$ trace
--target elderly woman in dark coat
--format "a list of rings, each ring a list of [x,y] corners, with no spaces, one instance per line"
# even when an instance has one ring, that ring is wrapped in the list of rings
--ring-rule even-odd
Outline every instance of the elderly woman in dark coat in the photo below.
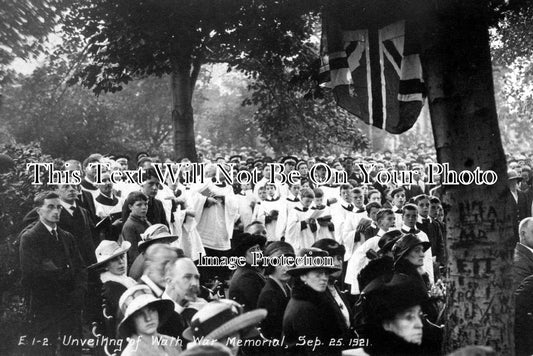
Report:
[[[358,356],[410,355],[409,356],[433,354],[427,351],[422,344],[424,331],[423,326],[422,305],[427,298],[427,294],[422,285],[414,277],[403,275],[387,283],[371,283],[363,294],[365,318],[367,324],[359,330],[361,337],[370,339],[367,345],[358,349],[347,351],[347,355]]]
[[[338,271],[338,267],[319,265],[318,260],[328,257],[328,253],[317,248],[302,249],[300,255],[316,259],[312,263],[296,266],[290,269],[289,273],[294,277],[294,285],[291,298],[286,308],[283,320],[283,333],[291,355],[340,355],[343,348],[329,343],[337,341],[342,335],[343,331],[339,325],[335,316],[335,311],[326,293],[328,284],[329,274]],[[309,345],[317,339],[320,343]]]

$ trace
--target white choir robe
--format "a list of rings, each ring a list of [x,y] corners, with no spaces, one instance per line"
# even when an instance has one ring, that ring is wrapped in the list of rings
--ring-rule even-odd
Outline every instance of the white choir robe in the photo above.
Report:
[[[360,222],[363,218],[368,217],[366,212],[362,213],[356,213],[352,211],[347,214],[344,223],[342,227],[343,229],[341,235],[342,244],[345,246],[346,252],[344,257],[344,261],[349,261],[351,258],[354,252],[364,241],[360,241],[356,242],[354,241],[357,228]],[[361,234],[361,238],[364,238],[363,234]]]
[[[115,205],[109,205],[103,204],[99,202],[96,199],[98,196],[94,199],[95,211],[95,215],[100,218],[104,218],[108,217],[113,214],[121,214],[122,212],[122,208],[124,201],[123,199],[116,197],[118,199],[118,203]],[[112,195],[111,200],[113,197]]]
[[[279,222],[280,216],[285,208],[285,204],[283,200],[278,198],[274,200],[266,200],[258,202],[255,207],[254,212],[252,216],[253,221],[257,220],[264,224],[267,232],[267,241],[279,241],[283,235],[283,233],[285,230],[285,223],[282,221],[281,223]],[[265,218],[274,210],[278,210],[278,219],[270,222],[266,224]]]
[[[277,225],[277,234],[280,238],[286,234],[286,230],[288,215],[291,210],[295,207],[300,205],[300,198],[296,197],[291,193],[286,197],[281,199],[284,203],[284,208],[279,213]]]
[[[313,210],[309,209],[307,211],[303,211],[303,207],[301,205],[292,209],[289,213],[287,223],[287,227],[286,232],[285,241],[291,244],[296,252],[304,248],[310,248],[315,241],[315,236],[310,227],[308,223],[304,229],[302,229],[302,221],[307,219],[313,214]]]
[[[322,185],[318,187],[324,192],[323,201],[326,202],[332,199],[336,199],[337,203],[341,201],[340,194],[340,186],[339,186]]]
[[[357,277],[362,269],[368,264],[369,260],[366,256],[366,253],[371,249],[377,252],[379,248],[378,244],[381,237],[385,232],[384,230],[380,229],[377,235],[367,240],[362,243],[356,248],[348,262],[346,273],[345,282],[346,283],[351,285],[351,294],[360,294],[361,292],[359,288]]]
[[[350,204],[341,199],[336,203],[330,206],[331,216],[332,214],[332,222],[334,223],[335,229],[334,235],[336,241],[342,244],[342,237],[343,225],[347,215],[351,211],[346,207]]]
[[[190,257],[194,261],[199,260],[200,254],[205,255],[205,250],[199,234],[197,230],[197,222],[195,218],[186,214],[187,210],[182,210],[178,204],[177,210],[174,213],[174,222],[170,224],[171,228],[170,229],[172,234],[176,234],[179,238],[170,245],[177,247],[183,250],[186,256]]]
[[[171,221],[172,202],[175,197],[174,193],[170,187],[163,183],[161,183],[162,189],[159,189],[155,198],[161,201],[163,206],[167,222]]]
[[[334,236],[335,231],[330,231],[328,227],[329,226],[321,226],[317,221],[317,225],[318,229],[314,234],[315,234],[315,241],[320,239],[324,239],[326,238],[331,239],[335,239],[335,234]],[[319,217],[324,217],[331,216],[331,214],[330,207],[324,205],[321,209],[317,209],[316,206],[311,207],[312,210],[317,210],[321,211],[321,213]]]
[[[223,187],[219,187],[209,180],[207,183],[196,185],[192,188],[194,192],[191,196],[191,207],[195,214],[195,218],[197,223],[197,229],[200,234],[204,247],[216,250],[223,251],[230,250],[232,237],[235,223],[239,217],[238,212],[238,205],[231,185],[227,184]],[[209,208],[204,209],[204,204],[208,198],[199,192],[207,187],[215,196],[224,196],[224,204],[216,204]],[[223,231],[219,231],[221,227]]]
[[[244,192],[239,193],[241,194],[236,194],[235,197],[238,203],[238,212],[242,223],[244,228],[249,225],[252,221],[253,209],[254,204],[255,206],[256,199],[253,194],[251,190]]]

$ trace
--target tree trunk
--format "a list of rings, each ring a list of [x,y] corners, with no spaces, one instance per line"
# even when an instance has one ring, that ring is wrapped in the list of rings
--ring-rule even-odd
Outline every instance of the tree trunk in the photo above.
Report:
[[[516,211],[508,191],[506,162],[501,142],[495,103],[485,1],[448,1],[454,6],[442,7],[427,18],[425,44],[421,57],[428,89],[429,105],[438,161],[450,163],[450,168],[456,171],[480,169],[496,171],[499,180],[493,185],[463,185],[446,187],[444,201],[447,212],[448,286],[445,344],[445,351],[449,352],[465,345],[488,345],[493,347],[498,355],[509,355],[513,353],[513,309],[511,279],[512,254],[515,241]]]
[[[174,152],[177,160],[186,157],[195,163],[197,160],[197,156],[195,144],[194,121],[192,103],[192,95],[196,78],[191,78],[191,61],[184,59],[173,63],[173,70],[171,74],[172,110],[172,117],[174,136]]]

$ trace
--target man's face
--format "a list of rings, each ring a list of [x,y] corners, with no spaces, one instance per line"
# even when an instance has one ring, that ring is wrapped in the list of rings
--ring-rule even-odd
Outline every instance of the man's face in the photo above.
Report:
[[[266,237],[267,233],[266,228],[263,224],[254,224],[249,228],[247,232],[250,234],[255,235],[260,235]]]
[[[189,301],[196,301],[200,290],[200,276],[197,268],[191,260],[187,258],[179,258],[174,267],[174,275],[169,284],[175,289],[179,295],[184,296],[185,299]]]
[[[434,219],[436,219],[438,214],[439,208],[439,204],[435,203],[430,203],[429,212],[429,216]]]
[[[134,204],[130,204],[129,207],[131,211],[131,215],[133,215],[139,217],[146,217],[146,214],[148,209],[148,205],[147,201],[141,200],[137,200]]]
[[[379,210],[379,208],[375,207],[376,208],[371,208],[369,213],[369,217],[372,221],[376,222],[377,214]]]
[[[97,164],[101,162],[99,161],[92,161],[94,162],[89,162],[86,168],[85,169],[85,175],[92,180],[94,178],[97,171]]]
[[[142,187],[143,191],[143,193],[149,197],[154,198],[157,194],[159,186],[159,183],[156,177],[153,177],[143,183]]]
[[[345,200],[345,201],[350,203],[354,200],[351,198],[353,198],[352,194],[351,189],[344,189],[340,191],[341,198]]]
[[[295,164],[292,162],[287,162],[286,164],[285,162],[284,169],[285,167],[285,172],[289,172],[295,169]]]
[[[417,218],[417,210],[415,210],[405,209],[402,216],[403,220],[403,223],[408,227],[412,228],[415,226]]]
[[[369,202],[374,202],[381,203],[381,193],[377,192],[376,193],[372,193],[369,197]]]
[[[258,190],[258,195],[261,200],[265,200],[267,197],[266,188],[263,187]]]
[[[305,178],[303,177],[307,177],[308,171],[308,166],[305,164],[300,164],[298,168],[298,170],[300,173],[300,177]]]
[[[56,224],[59,220],[60,213],[63,208],[58,197],[53,199],[45,199],[43,205],[37,210],[41,220],[50,225]]]
[[[396,193],[393,198],[393,203],[396,207],[401,208],[405,204],[406,196],[405,198],[405,194],[402,190],[402,192]]]
[[[301,202],[303,207],[306,208],[307,208],[312,204],[313,200],[313,198],[307,197],[303,197],[302,199],[301,197]]]
[[[359,208],[363,206],[363,195],[360,193],[354,193],[353,196],[353,201],[355,206]]]
[[[533,248],[533,223],[529,222],[525,227],[524,229],[520,231],[520,239],[521,243],[531,248]]]
[[[276,190],[275,186],[271,185],[267,185],[266,188],[266,190],[267,196],[273,198],[275,195]]]
[[[323,204],[323,196],[317,197],[315,196],[314,200],[314,204],[317,206],[322,206]]]
[[[424,218],[428,216],[430,204],[428,199],[421,199],[417,204],[419,214]]]
[[[70,185],[64,184],[66,185],[60,185],[57,190],[57,194],[59,195],[61,200],[70,204],[73,204],[76,199],[77,199],[78,195],[78,186],[76,185]]]
[[[393,214],[387,214],[378,222],[378,226],[385,231],[387,231],[391,228],[395,226],[395,215]]]
[[[100,186],[98,187],[101,193],[108,196],[111,195],[113,188],[113,184],[110,178],[110,174],[108,173],[104,173],[101,178],[102,184],[98,185]]]
[[[125,159],[119,159],[118,161],[117,159],[117,163],[120,165],[120,169],[121,171],[128,170],[128,161]]]
[[[299,193],[301,188],[300,184],[293,184],[289,189],[289,190],[293,196],[297,197]]]

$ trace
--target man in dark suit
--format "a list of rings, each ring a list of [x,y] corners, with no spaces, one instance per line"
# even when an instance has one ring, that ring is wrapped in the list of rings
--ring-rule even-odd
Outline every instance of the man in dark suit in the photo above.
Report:
[[[65,185],[58,185],[57,192],[60,198],[60,202],[63,208],[60,213],[58,225],[60,228],[71,233],[74,237],[78,245],[81,254],[84,261],[87,266],[91,265],[96,262],[95,251],[96,247],[100,242],[94,229],[94,224],[88,211],[79,205],[78,199],[78,188],[74,185],[63,184]]]
[[[148,196],[148,210],[146,216],[147,220],[152,224],[157,224],[159,223],[168,226],[168,224],[165,213],[163,205],[161,201],[155,198],[158,192],[160,185],[160,183],[154,168],[148,168],[143,175],[142,190],[145,195]]]
[[[32,337],[42,341],[35,346],[30,346],[29,353],[41,355],[54,354],[57,343],[58,336],[62,338],[71,336],[75,338],[81,337],[81,313],[87,288],[87,274],[83,260],[74,237],[70,234],[57,226],[60,218],[60,212],[63,208],[58,195],[53,192],[42,192],[34,200],[39,217],[39,221],[22,233],[20,244],[20,258],[22,274],[22,282],[29,298],[29,308]],[[71,350],[68,346],[60,345],[64,351],[75,353],[82,350]]]
[[[531,216],[531,207],[532,203],[527,194],[523,192],[518,189],[518,184],[522,179],[515,170],[508,170],[508,187],[516,205],[517,213],[516,222],[516,226],[524,219]]]
[[[533,218],[529,217],[521,221],[519,227],[519,234],[520,240],[515,247],[513,261],[513,281],[515,288],[527,277],[533,274]]]

